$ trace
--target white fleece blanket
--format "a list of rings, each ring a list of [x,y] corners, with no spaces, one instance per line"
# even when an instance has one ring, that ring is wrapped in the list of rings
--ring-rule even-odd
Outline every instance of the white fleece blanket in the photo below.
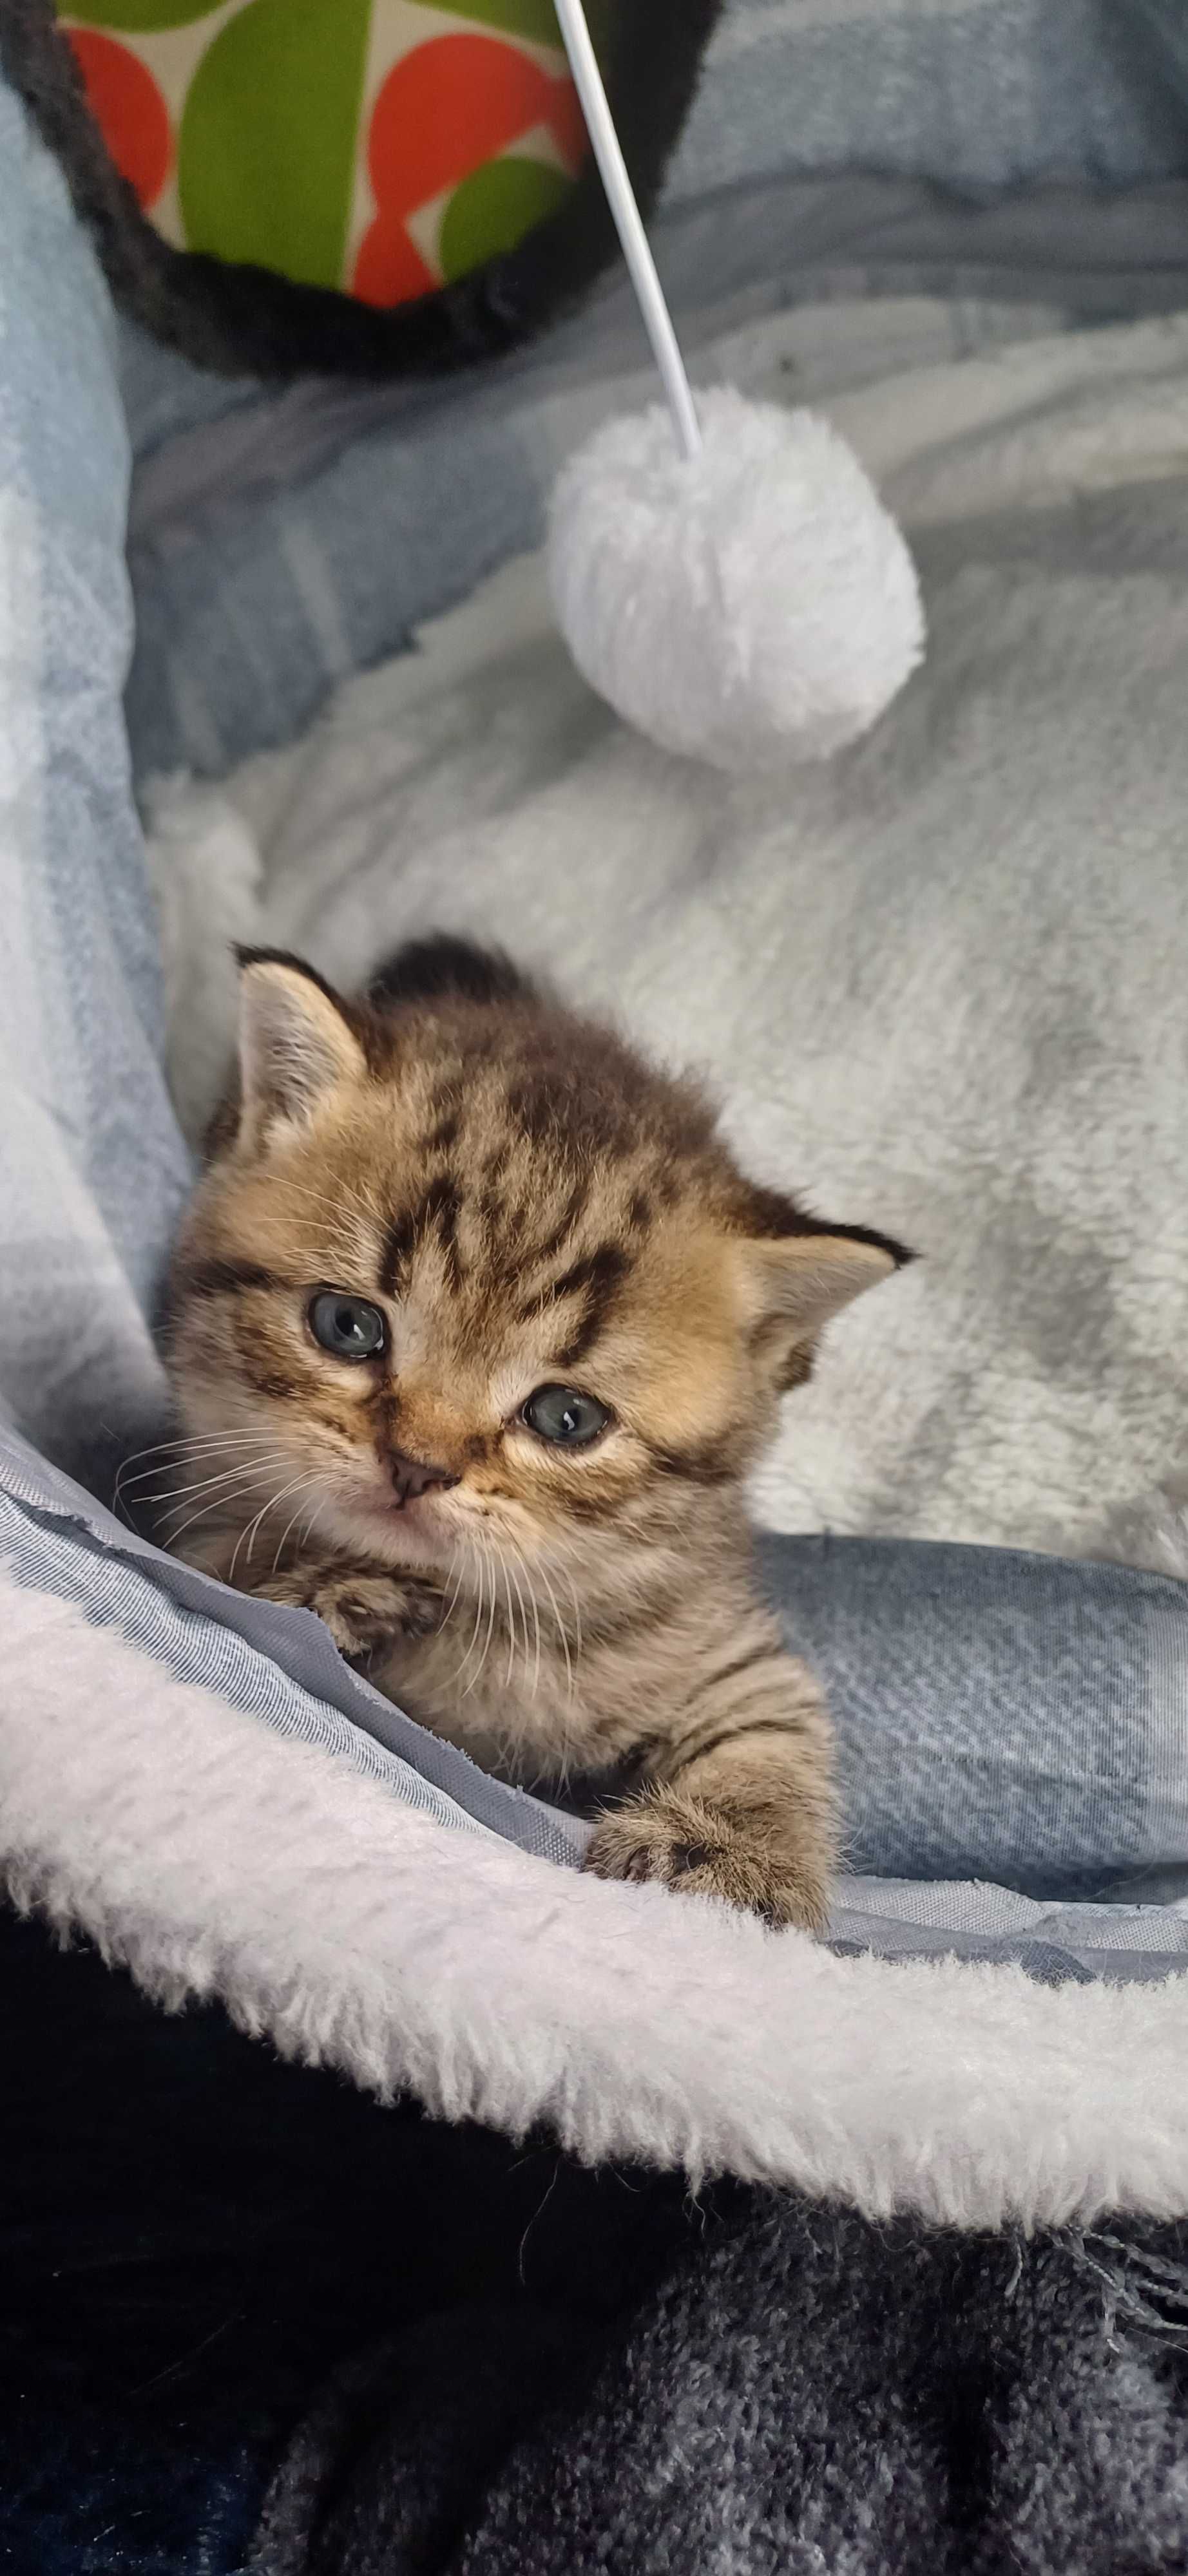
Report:
[[[263,934],[353,982],[404,934],[431,921],[492,935],[673,1057],[707,1066],[750,1164],[827,1214],[893,1230],[926,1258],[837,1326],[814,1385],[795,1400],[757,1499],[773,1524],[1086,1548],[1108,1512],[1161,1482],[1182,1447],[1188,1354],[1188,1015],[1188,318],[951,356],[840,394],[826,406],[872,467],[916,546],[932,631],[927,665],[870,740],[827,768],[736,784],[660,754],[610,719],[571,670],[552,630],[536,561],[516,563],[422,639],[422,651],[352,683],[303,744],[245,767],[222,798],[175,783],[158,799],[154,857],[177,979],[173,1067],[192,1121],[209,1098],[226,1050],[230,991],[220,941]],[[786,385],[790,330],[809,338],[820,319],[767,324],[734,354],[757,389]],[[866,323],[895,348],[896,316],[884,305]]]

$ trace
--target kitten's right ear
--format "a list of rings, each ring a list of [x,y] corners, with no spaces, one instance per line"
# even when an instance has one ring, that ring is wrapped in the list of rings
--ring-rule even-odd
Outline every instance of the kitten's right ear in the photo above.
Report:
[[[277,1123],[302,1124],[336,1089],[364,1075],[367,1062],[344,1005],[329,985],[301,961],[280,952],[240,949],[239,1059],[241,1102],[239,1135],[243,1142],[258,1143]]]

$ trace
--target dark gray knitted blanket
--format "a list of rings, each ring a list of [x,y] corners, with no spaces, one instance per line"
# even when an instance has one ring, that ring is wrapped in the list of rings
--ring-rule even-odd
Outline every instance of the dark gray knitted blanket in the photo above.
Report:
[[[1077,2576],[1184,2576],[1188,2552],[1188,2226],[1021,2238],[954,2236],[744,2192],[607,2344],[538,2307],[457,2309],[352,2366],[298,2435],[275,2485],[252,2563],[256,2576],[650,2576]]]

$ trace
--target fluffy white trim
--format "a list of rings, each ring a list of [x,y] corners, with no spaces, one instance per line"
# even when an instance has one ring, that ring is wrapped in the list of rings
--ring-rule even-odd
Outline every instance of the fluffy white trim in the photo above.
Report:
[[[0,1868],[15,1899],[87,1934],[165,2004],[217,1995],[240,2026],[293,2057],[332,2066],[383,2097],[407,2088],[434,2112],[520,2134],[539,2123],[582,2159],[637,2158],[699,2174],[722,2170],[844,2198],[874,2216],[905,2208],[964,2226],[1086,2219],[1113,2208],[1170,2216],[1188,2212],[1188,1983],[1042,1988],[1011,1968],[835,1958],[803,1939],[656,1889],[606,1886],[422,1819],[331,1758],[278,1738],[205,1688],[175,1680],[125,1638],[94,1628],[76,1608],[24,1589],[0,1568]]]

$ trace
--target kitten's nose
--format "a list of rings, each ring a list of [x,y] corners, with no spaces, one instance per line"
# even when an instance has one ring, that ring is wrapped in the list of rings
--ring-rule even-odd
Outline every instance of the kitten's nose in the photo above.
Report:
[[[398,1505],[401,1509],[409,1502],[417,1499],[432,1489],[447,1490],[461,1481],[458,1476],[441,1466],[415,1459],[396,1449],[390,1456],[390,1473]]]

